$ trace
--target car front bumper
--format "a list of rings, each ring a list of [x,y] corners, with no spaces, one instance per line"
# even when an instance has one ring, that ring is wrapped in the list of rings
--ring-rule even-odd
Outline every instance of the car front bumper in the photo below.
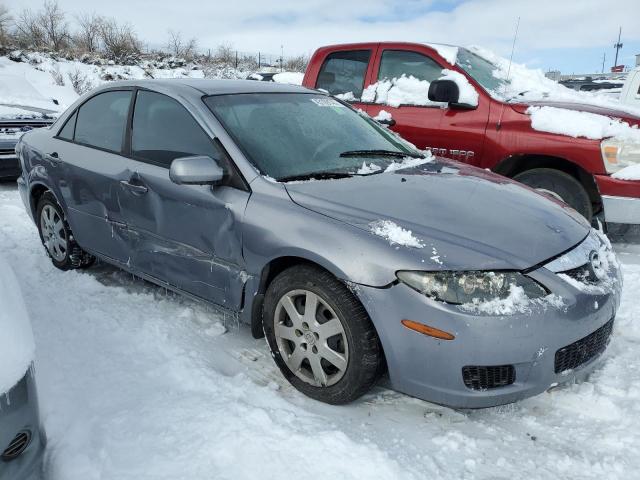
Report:
[[[21,169],[19,161],[15,153],[0,153],[0,179],[14,179],[18,177],[21,173]]]
[[[17,457],[10,460],[0,459],[0,480],[25,480],[31,478],[41,468],[43,455],[46,443],[46,437],[40,423],[38,401],[33,369],[29,369],[23,378],[8,392],[0,395],[0,456],[16,436],[22,432],[28,432],[30,440],[25,450]]]
[[[359,286],[355,289],[377,328],[385,354],[392,388],[422,399],[456,408],[484,408],[513,402],[541,393],[557,384],[584,378],[598,363],[599,353],[573,370],[555,374],[555,356],[557,351],[592,334],[613,319],[619,304],[622,279],[618,270],[612,273],[616,279],[614,288],[607,293],[598,294],[584,293],[545,268],[541,268],[529,275],[545,285],[563,300],[563,307],[542,304],[534,307],[526,313],[491,316],[466,312],[455,306],[433,301],[400,282],[386,289]],[[466,386],[463,377],[463,367],[513,366],[516,380],[510,385],[482,390],[474,390]],[[409,330],[400,323],[404,319],[413,320],[455,335],[454,340],[441,340]]]

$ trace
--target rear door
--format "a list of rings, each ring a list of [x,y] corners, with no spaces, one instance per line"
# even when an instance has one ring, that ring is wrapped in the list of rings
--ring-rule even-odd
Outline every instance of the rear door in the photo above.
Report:
[[[249,192],[220,145],[207,134],[189,112],[176,100],[163,94],[142,89],[137,91],[131,123],[130,169],[119,193],[119,198],[130,232],[131,263],[136,270],[197,296],[233,309],[239,309],[243,282],[242,238],[240,224],[249,196]],[[178,185],[169,180],[169,168],[174,158],[204,154],[217,160],[226,172],[225,182],[220,186]]]
[[[132,96],[131,89],[104,91],[92,97],[84,103],[71,115],[55,138],[52,151],[47,153],[48,170],[67,207],[68,220],[78,242],[83,248],[103,255],[122,264],[128,261],[127,229],[118,200],[120,184],[128,167],[128,160],[121,155],[123,150],[127,118]]]
[[[440,78],[444,69],[453,67],[432,56],[427,48],[380,46],[374,63],[372,83],[377,84],[369,87],[368,99],[370,103],[366,111],[373,117],[379,116],[382,109],[391,115],[391,121],[386,115],[386,123],[391,123],[391,128],[420,149],[430,149],[438,155],[474,164],[480,163],[489,109],[489,104],[480,96],[478,108],[471,110],[450,108],[445,104],[428,102],[428,87],[430,83]]]
[[[365,106],[361,99],[364,88],[370,79],[372,61],[375,56],[376,47],[372,46],[371,48],[359,48],[333,51],[326,56],[318,72],[314,88],[321,89],[341,99],[350,103],[355,107],[364,110]]]

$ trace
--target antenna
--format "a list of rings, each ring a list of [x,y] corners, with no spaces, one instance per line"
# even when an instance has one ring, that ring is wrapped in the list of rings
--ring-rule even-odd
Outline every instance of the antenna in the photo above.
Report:
[[[515,47],[520,21],[520,16],[517,19],[516,27],[513,40],[512,47],[508,68],[506,81],[509,82],[510,78],[510,73]],[[500,130],[501,126],[501,123],[505,106],[503,101],[502,106],[499,118],[496,127],[497,130]]]
[[[616,51],[615,59],[614,63],[614,67],[617,67],[618,65],[618,55],[619,51],[623,46],[623,44],[621,42],[621,28],[620,26],[619,33],[618,41],[615,45],[614,43],[614,47]]]

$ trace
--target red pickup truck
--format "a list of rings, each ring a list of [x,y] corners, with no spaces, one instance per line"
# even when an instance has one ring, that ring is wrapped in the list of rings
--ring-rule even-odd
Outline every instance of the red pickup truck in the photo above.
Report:
[[[391,128],[421,149],[429,149],[435,154],[482,167],[515,179],[560,198],[589,219],[601,218],[611,223],[640,224],[640,180],[616,178],[611,175],[625,166],[640,164],[640,145],[621,140],[611,139],[605,135],[601,138],[584,138],[579,132],[556,133],[532,126],[532,110],[546,109],[545,113],[552,113],[559,109],[566,113],[587,112],[598,115],[589,117],[589,121],[606,117],[619,119],[635,129],[640,123],[640,117],[621,110],[567,101],[553,101],[543,98],[532,101],[526,91],[509,98],[495,94],[510,83],[510,79],[495,73],[498,67],[488,59],[469,49],[442,45],[388,42],[348,44],[323,47],[314,52],[302,82],[305,87],[324,90],[350,103]],[[392,87],[397,87],[392,99]]]

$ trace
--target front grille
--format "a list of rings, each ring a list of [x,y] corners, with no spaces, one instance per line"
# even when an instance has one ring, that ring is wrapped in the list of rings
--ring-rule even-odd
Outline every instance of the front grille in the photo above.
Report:
[[[503,365],[501,366],[465,366],[462,370],[463,379],[465,386],[473,390],[487,390],[510,385],[515,382],[515,369],[513,365]]]
[[[31,439],[31,435],[29,431],[22,431],[16,435],[9,445],[4,451],[1,457],[3,461],[10,461],[18,457],[25,451],[29,444]]]
[[[558,350],[555,355],[555,374],[574,369],[586,363],[602,353],[603,353],[607,346],[613,329],[613,319],[589,335],[573,343]]]

